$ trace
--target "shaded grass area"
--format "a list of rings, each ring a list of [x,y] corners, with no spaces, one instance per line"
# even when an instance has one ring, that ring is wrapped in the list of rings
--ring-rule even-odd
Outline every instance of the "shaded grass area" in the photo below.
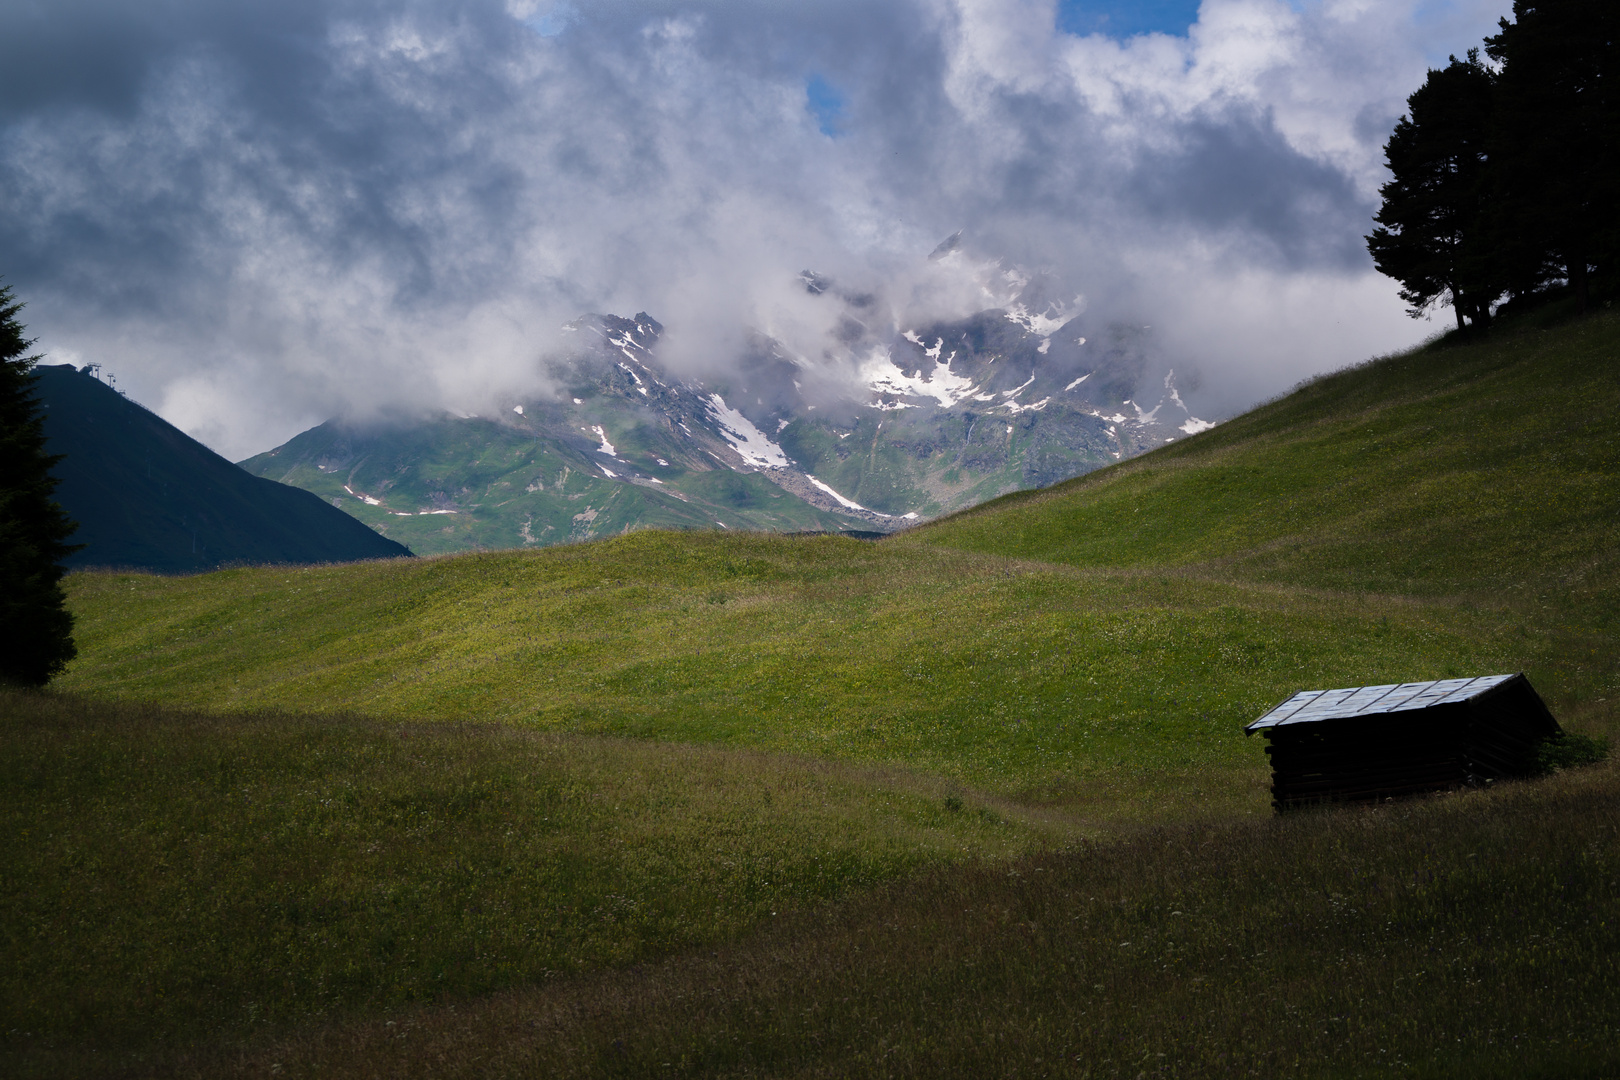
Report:
[[[958,789],[948,789],[961,808],[947,810],[943,785],[926,778],[739,752],[451,724],[419,725],[269,714],[216,717],[23,693],[0,695],[0,1018],[13,1063],[81,1046],[111,1053],[208,1033],[411,1002],[465,998],[735,937],[761,922],[939,865],[1008,857],[1059,837],[1052,827]]]
[[[1614,1076],[1620,1055],[1620,777],[1603,766],[1507,787],[1409,803],[1236,824],[1155,829],[1130,839],[929,874],[822,912],[807,912],[735,946],[496,997],[464,1008],[404,1011],[258,1043],[224,1044],[163,1061],[157,1071],[181,1076],[276,1071],[282,1076],[394,1076],[428,1062],[442,1076],[581,1076],[1202,1077],[1259,1076],[1543,1077]]]

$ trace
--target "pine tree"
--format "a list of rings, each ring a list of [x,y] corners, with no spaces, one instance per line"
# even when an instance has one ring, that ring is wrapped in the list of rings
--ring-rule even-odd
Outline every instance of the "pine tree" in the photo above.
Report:
[[[72,637],[73,618],[60,585],[63,558],[78,548],[65,543],[76,527],[51,496],[56,484],[50,470],[61,457],[46,454],[42,417],[32,392],[34,357],[24,356],[31,344],[16,317],[23,306],[15,301],[9,287],[0,286],[0,679],[28,685],[44,685],[77,654]]]
[[[1489,175],[1487,145],[1491,134],[1495,76],[1472,49],[1464,62],[1452,56],[1447,68],[1430,71],[1423,86],[1408,98],[1409,115],[1400,119],[1384,150],[1393,179],[1379,190],[1384,202],[1375,219],[1381,226],[1365,239],[1378,270],[1402,283],[1401,295],[1417,318],[1436,304],[1451,303],[1461,329],[1465,318],[1478,325],[1489,321],[1492,304],[1504,291],[1492,250],[1486,207]]]
[[[1486,39],[1486,50],[1501,66],[1496,131],[1493,141],[1499,248],[1510,268],[1514,293],[1532,292],[1556,280],[1565,280],[1585,308],[1591,267],[1612,273],[1620,253],[1620,4],[1613,0],[1514,0],[1515,22],[1501,21],[1499,35]]]

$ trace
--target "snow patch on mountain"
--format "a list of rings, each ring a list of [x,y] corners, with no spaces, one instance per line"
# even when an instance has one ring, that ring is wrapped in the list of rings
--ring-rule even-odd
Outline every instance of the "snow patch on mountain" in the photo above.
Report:
[[[1162,401],[1151,410],[1144,410],[1141,405],[1131,399],[1126,399],[1123,403],[1133,407],[1137,414],[1137,423],[1145,426],[1155,422],[1159,411],[1163,404]]]
[[[1015,414],[1023,412],[1042,411],[1050,401],[1050,396],[1029,405],[1022,405],[1015,401],[1006,402],[1003,407]]]
[[[1174,369],[1170,369],[1165,376],[1164,383],[1165,388],[1171,401],[1185,412],[1190,412],[1180,396],[1174,381]]]
[[[954,373],[949,366],[956,355],[955,351],[945,358],[940,358],[943,343],[943,338],[924,352],[931,362],[933,370],[925,375],[926,368],[916,366],[909,375],[893,358],[892,350],[886,347],[875,348],[860,368],[859,377],[868,388],[876,393],[934,399],[941,407],[949,408],[972,395],[978,389],[972,380]],[[906,407],[889,403],[886,408]]]
[[[636,384],[636,388],[642,395],[647,396],[648,391],[642,381],[633,369],[625,364],[621,363],[617,365],[628,374]],[[626,356],[631,356],[627,351],[623,350]],[[632,355],[630,358],[635,359]]]
[[[1190,410],[1182,400],[1174,383],[1174,372],[1172,368],[1166,375],[1164,384],[1169,396],[1170,400],[1186,414],[1188,418],[1179,426],[1179,430],[1189,435],[1195,434],[1213,428],[1216,424],[1191,415]]]
[[[599,437],[601,445],[597,448],[599,452],[611,457],[616,457],[616,449],[606,436],[604,428],[600,425],[595,425],[588,429]]]
[[[1015,389],[1003,392],[1003,396],[1010,399],[1014,398],[1024,390],[1028,388],[1035,380],[1036,376],[1033,371],[1031,375],[1027,381]]]
[[[1022,326],[1032,334],[1048,339],[1073,316],[1068,308],[1054,304],[1050,305],[1042,312],[1032,313],[1021,303],[1015,303],[1006,309],[1006,318],[1010,321]],[[1045,353],[1044,347],[1038,350]]]
[[[709,395],[709,403],[713,417],[723,436],[747,464],[760,468],[789,468],[790,463],[784,452],[740,412],[728,406],[719,393]]]
[[[805,474],[810,483],[832,497],[841,505],[847,508],[875,514],[885,517],[891,516],[873,511],[843,496],[831,487],[814,476],[809,474]]]

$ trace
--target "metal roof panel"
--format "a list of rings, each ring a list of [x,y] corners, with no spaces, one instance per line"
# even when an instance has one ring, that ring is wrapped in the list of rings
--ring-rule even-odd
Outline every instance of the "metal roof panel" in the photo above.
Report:
[[[1245,727],[1246,733],[1286,724],[1306,723],[1415,710],[1470,700],[1514,678],[1515,673],[1471,678],[1456,678],[1399,684],[1382,684],[1326,690],[1300,691]]]

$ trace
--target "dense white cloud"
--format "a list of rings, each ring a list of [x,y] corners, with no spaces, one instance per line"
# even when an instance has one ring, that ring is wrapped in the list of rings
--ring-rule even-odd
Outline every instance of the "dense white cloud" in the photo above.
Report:
[[[479,406],[493,394],[531,391],[562,323],[586,311],[649,312],[666,324],[677,363],[721,365],[748,326],[766,330],[815,360],[826,330],[793,275],[809,267],[881,296],[894,323],[968,311],[987,302],[969,259],[929,264],[926,253],[959,227],[974,259],[999,256],[1050,275],[1087,299],[1091,316],[1151,323],[1170,364],[1201,371],[1201,411],[1233,410],[1309,375],[1421,337],[1361,248],[1381,177],[1381,144],[1427,65],[1477,43],[1506,5],[1475,0],[1207,0],[1186,37],[1082,38],[1057,32],[1054,4],[1043,0],[832,0],[811,4],[506,0],[170,0],[137,6],[108,0],[61,0],[0,11],[0,271],[30,305],[25,317],[53,357],[104,362],[136,396],[232,457],[259,451],[336,412]],[[837,123],[828,128],[806,93],[837,96]]]

